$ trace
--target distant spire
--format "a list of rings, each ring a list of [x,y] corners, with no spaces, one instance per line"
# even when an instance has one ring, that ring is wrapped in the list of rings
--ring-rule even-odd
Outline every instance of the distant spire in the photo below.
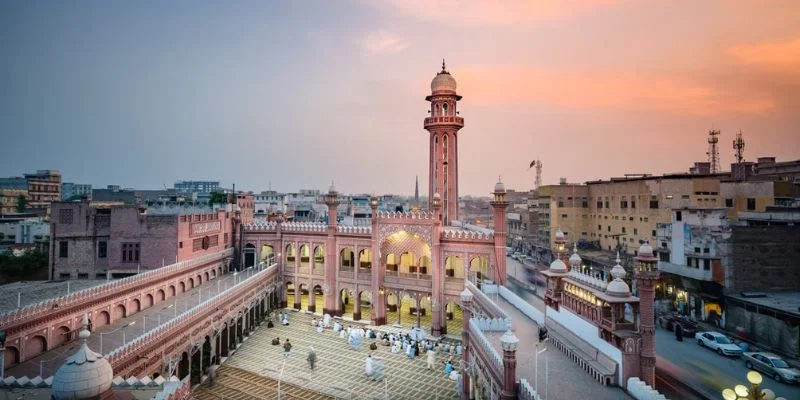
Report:
[[[446,71],[445,59],[443,57],[442,67],[442,71]]]
[[[419,189],[418,176],[416,176],[415,187],[415,204],[418,205],[419,205]]]

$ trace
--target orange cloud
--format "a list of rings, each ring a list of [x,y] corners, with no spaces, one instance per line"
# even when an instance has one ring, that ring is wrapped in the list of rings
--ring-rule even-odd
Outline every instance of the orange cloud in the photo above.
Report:
[[[523,23],[542,20],[558,20],[586,11],[618,3],[624,0],[543,0],[501,1],[491,0],[487,1],[469,0],[389,0],[388,5],[393,9],[418,19],[457,25],[494,25]]]
[[[369,33],[363,37],[360,41],[361,46],[370,53],[377,54],[395,54],[403,51],[410,46],[410,42],[395,34],[382,30]]]
[[[610,108],[630,110],[654,110],[695,115],[714,115],[727,112],[750,114],[765,114],[776,107],[775,101],[768,96],[752,93],[742,94],[729,89],[694,83],[684,79],[668,77],[650,77],[616,73],[576,72],[550,70],[524,67],[480,66],[463,68],[452,71],[458,82],[460,91],[470,96],[471,101],[486,104],[508,104],[531,101],[569,107],[586,108]]]
[[[766,42],[754,44],[744,44],[731,47],[727,49],[727,54],[733,57],[739,62],[744,64],[753,65],[772,70],[779,71],[788,71],[796,74],[800,74],[800,37],[791,40],[783,42]]]

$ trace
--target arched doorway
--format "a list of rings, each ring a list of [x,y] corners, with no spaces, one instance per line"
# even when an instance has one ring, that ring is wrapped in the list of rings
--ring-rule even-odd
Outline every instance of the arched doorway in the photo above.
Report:
[[[307,284],[299,284],[298,287],[298,292],[296,295],[296,300],[298,305],[299,305],[298,309],[302,310],[303,309],[307,309],[308,305],[308,291],[309,289]]]
[[[229,340],[229,329],[228,324],[223,324],[220,335],[220,342],[218,348],[218,353],[220,357],[228,357],[230,345]]]
[[[113,309],[112,320],[112,321],[116,321],[127,316],[125,305],[119,304]]]
[[[495,279],[496,277],[490,276],[488,268],[489,266],[488,260],[486,256],[474,256],[470,261],[470,274],[475,276],[477,280],[490,279]]]
[[[388,275],[397,276],[399,269],[398,267],[399,263],[399,257],[395,256],[392,252],[386,255],[386,274]]]
[[[299,295],[297,292],[295,285],[291,282],[286,282],[286,295],[287,307],[298,308],[300,303],[299,300]]]
[[[386,296],[386,306],[387,310],[386,315],[386,324],[395,324],[399,319],[398,312],[399,314],[400,306],[399,299],[396,293],[392,292],[388,292]]]
[[[181,281],[179,284],[179,287],[180,293],[184,293],[186,290],[186,285],[185,283]]]
[[[4,362],[4,368],[7,369],[18,364],[20,362],[18,349],[12,346],[7,346],[9,347],[5,347]]]
[[[271,264],[272,263],[275,256],[274,248],[273,246],[268,244],[263,244],[265,245],[262,245],[260,257],[260,261],[265,263],[267,266]]]
[[[310,250],[308,245],[300,245],[299,252],[301,273],[309,273],[310,261]]]
[[[47,341],[45,337],[40,335],[36,335],[29,338],[25,343],[25,360],[36,356],[48,350]]]
[[[142,306],[144,310],[150,307],[154,304],[153,295],[151,294],[146,294],[144,297],[144,301]]]
[[[431,267],[431,262],[430,257],[426,256],[422,256],[419,260],[419,268],[418,272],[420,278],[425,279],[430,279],[432,274]]]
[[[176,294],[176,287],[174,285],[170,285],[169,288],[169,293],[170,297],[174,297]]]
[[[362,270],[359,272],[371,272],[372,262],[372,253],[370,249],[362,249],[359,253],[359,266]]]
[[[372,296],[370,291],[363,291],[359,293],[357,304],[356,304],[354,315],[354,320],[370,319],[371,315],[372,305]]]
[[[339,291],[340,303],[340,308],[342,311],[341,317],[346,317],[353,318],[354,314],[354,309],[355,303],[353,298],[353,294],[347,289],[342,289]]]
[[[256,249],[254,245],[250,243],[246,243],[244,250],[244,268],[248,268],[256,265]]]
[[[51,336],[51,340],[53,347],[59,346],[69,341],[69,336],[70,331],[69,327],[65,326],[60,326],[53,331]]]
[[[353,271],[355,263],[354,260],[354,253],[351,248],[345,247],[340,252],[340,267],[342,271]]]
[[[106,325],[110,324],[110,314],[106,311],[101,311],[97,313],[96,312],[95,317],[93,323],[94,326],[93,329],[97,329]]]
[[[463,259],[459,256],[449,256],[445,258],[445,274],[446,278],[464,279],[465,275],[464,264]]]
[[[325,263],[325,250],[324,246],[320,245],[314,248],[313,267],[313,272],[316,274],[321,274],[324,269]]]
[[[166,295],[163,289],[159,289],[157,292],[157,297],[156,297],[158,302],[162,302],[166,299]],[[171,287],[173,291],[174,291],[174,287]]]
[[[285,264],[286,268],[290,269],[294,269],[296,265],[296,249],[294,244],[287,244],[285,252]]]
[[[310,292],[309,297],[309,303],[308,310],[312,312],[320,313],[324,308],[324,295],[322,289],[320,285],[315,285]]]
[[[188,284],[189,289],[191,289],[195,287],[195,283],[194,278],[192,278],[190,277],[188,281],[189,285]]]
[[[447,334],[452,335],[460,335],[463,330],[463,313],[461,307],[459,303],[455,301],[448,301],[445,306],[445,324],[447,328]]]
[[[189,356],[187,352],[182,352],[181,357],[178,363],[177,374],[178,378],[182,380],[184,378],[188,375],[189,365]]]
[[[399,271],[402,276],[407,277],[411,277],[408,275],[416,275],[417,271],[416,258],[414,254],[410,252],[405,252],[400,255],[400,260]]]
[[[137,299],[133,299],[130,304],[130,314],[132,315],[139,312],[141,309],[141,304],[139,300]]]

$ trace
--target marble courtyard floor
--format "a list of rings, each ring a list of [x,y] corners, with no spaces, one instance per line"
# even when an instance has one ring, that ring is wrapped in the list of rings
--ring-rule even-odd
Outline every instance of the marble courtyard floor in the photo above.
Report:
[[[382,346],[378,340],[365,339],[359,350],[352,350],[345,340],[340,338],[329,329],[320,334],[311,327],[311,319],[317,317],[303,312],[289,312],[290,326],[277,325],[269,329],[264,325],[252,334],[220,368],[214,385],[203,384],[192,394],[198,400],[225,399],[277,399],[277,381],[283,367],[282,384],[282,399],[328,399],[335,398],[358,399],[457,399],[455,383],[447,378],[442,370],[446,355],[437,355],[437,365],[434,371],[426,369],[425,355],[410,361],[403,353],[391,354],[390,347]],[[373,358],[383,362],[386,380],[375,382],[365,376],[364,367],[365,359],[371,352]],[[280,338],[282,345],[287,337],[293,345],[290,356],[284,359],[282,346],[272,346],[271,341],[276,337]],[[314,346],[318,358],[315,372],[310,370],[306,361],[309,346]],[[378,350],[370,351],[368,345],[374,341],[378,343]],[[343,321],[343,325],[360,325],[349,321]]]

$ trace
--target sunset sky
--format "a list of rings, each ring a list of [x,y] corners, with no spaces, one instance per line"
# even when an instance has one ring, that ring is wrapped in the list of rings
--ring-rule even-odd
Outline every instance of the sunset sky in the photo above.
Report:
[[[0,176],[12,176],[38,169],[59,169],[69,182],[157,189],[181,179],[214,179],[249,190],[295,191],[302,188],[325,189],[333,179],[341,192],[412,194],[415,174],[423,191],[427,186],[428,133],[422,128],[431,81],[445,57],[463,98],[459,109],[466,125],[459,135],[461,194],[488,194],[500,174],[508,187],[526,191],[533,186],[534,174],[527,166],[535,157],[542,160],[544,184],[556,183],[561,176],[574,183],[632,173],[686,172],[693,162],[705,160],[707,130],[721,129],[721,158],[726,170],[733,158],[732,139],[740,128],[747,143],[744,157],[775,156],[780,160],[800,159],[800,1],[578,0],[489,1],[427,0],[187,2],[183,1],[0,1]]]

